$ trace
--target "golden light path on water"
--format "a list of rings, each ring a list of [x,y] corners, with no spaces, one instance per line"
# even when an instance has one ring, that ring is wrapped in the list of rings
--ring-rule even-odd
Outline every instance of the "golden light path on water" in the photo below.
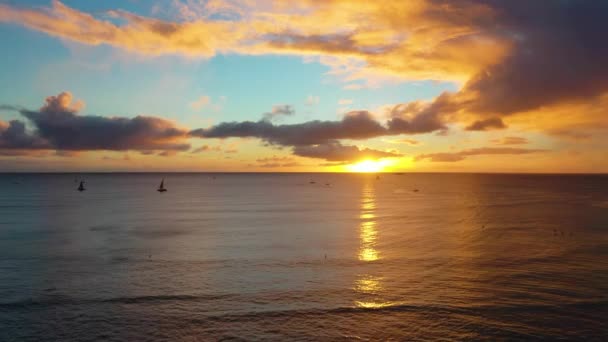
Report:
[[[361,211],[359,216],[361,221],[360,228],[360,247],[358,255],[359,260],[365,262],[371,262],[379,260],[381,256],[376,247],[378,236],[378,231],[376,223],[376,199],[374,185],[373,181],[368,180],[363,189],[361,200]],[[383,290],[382,282],[382,278],[371,274],[366,274],[357,279],[354,285],[354,289],[367,297],[378,295]],[[378,301],[366,299],[354,302],[357,307],[368,308],[379,308],[392,305],[391,302]]]
[[[360,217],[361,221],[360,230],[360,243],[359,260],[364,261],[375,261],[379,259],[379,255],[376,249],[376,242],[378,233],[376,227],[375,214],[376,206],[374,185],[370,182],[367,182],[363,190],[361,202],[361,210]]]

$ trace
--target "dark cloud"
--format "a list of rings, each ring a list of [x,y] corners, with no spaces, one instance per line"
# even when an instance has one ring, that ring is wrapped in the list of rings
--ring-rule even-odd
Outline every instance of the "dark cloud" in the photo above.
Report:
[[[476,94],[477,98],[470,106],[472,110],[478,113],[496,113],[506,115],[535,109],[560,102],[585,100],[608,91],[608,69],[605,64],[608,57],[608,44],[605,44],[605,32],[608,32],[608,2],[580,0],[539,2],[518,0],[512,1],[484,0],[498,12],[498,22],[491,29],[495,29],[497,33],[510,37],[514,45],[512,53],[502,62],[492,66],[472,78],[466,85],[462,92]]]
[[[27,132],[24,123],[18,120],[13,120],[8,123],[0,121],[0,149],[11,149],[34,150],[48,149],[50,146],[47,141],[33,134]]]
[[[341,121],[312,121],[298,124],[276,125],[267,121],[254,122],[250,121],[221,123],[207,129],[198,129],[191,132],[193,136],[204,138],[210,138],[247,137],[258,138],[272,144],[291,146],[326,144],[336,140],[349,139],[366,139],[389,135],[396,135],[406,133],[425,133],[444,128],[436,119],[425,114],[411,119],[396,117],[389,119],[386,126],[375,120],[369,112],[365,111],[349,112]]]
[[[36,129],[34,133],[26,133],[24,124],[18,121],[13,121],[2,133],[1,143],[4,148],[23,149],[53,149],[65,151],[94,150],[100,150],[181,151],[189,149],[190,145],[182,142],[187,136],[187,131],[177,127],[170,121],[156,117],[142,116],[131,118],[92,116],[84,116],[78,115],[77,111],[85,105],[81,102],[72,103],[72,95],[68,92],[64,92],[56,96],[49,96],[40,110],[34,111],[23,109],[19,110],[22,115],[31,121]]]
[[[502,129],[507,128],[502,119],[498,118],[488,118],[490,119],[478,120],[469,125],[465,129],[469,131],[484,131],[494,129]]]
[[[427,133],[437,131],[444,131],[448,129],[443,122],[444,121],[443,114],[453,112],[456,108],[450,100],[450,93],[441,93],[432,103],[428,104],[416,101],[410,103],[397,105],[389,109],[389,114],[390,118],[387,124],[390,132],[397,134],[414,134]]]
[[[455,152],[436,153],[428,154],[422,154],[415,157],[415,161],[423,160],[427,159],[433,162],[455,162],[463,160],[470,156],[485,155],[517,155],[534,153],[545,152],[547,150],[535,149],[511,148],[506,147],[500,148],[482,147],[484,148],[477,148]]]
[[[432,120],[459,122],[472,115],[478,118],[466,130],[481,130],[505,128],[503,117],[542,109],[551,106],[573,103],[590,103],[594,99],[608,92],[608,68],[606,64],[608,49],[604,36],[608,29],[608,2],[579,0],[541,2],[520,0],[507,1],[499,0],[473,0],[465,3],[477,3],[491,8],[495,14],[490,21],[480,18],[471,22],[478,30],[504,41],[509,41],[511,47],[506,57],[490,65],[471,77],[460,91],[441,94],[429,106],[417,101],[397,106],[401,111],[409,115]],[[445,4],[444,0],[436,0],[440,9],[439,4]],[[595,122],[601,121],[602,117],[596,117]],[[460,112],[468,115],[459,118]]]
[[[368,111],[358,111],[347,113],[341,121],[313,121],[297,124],[276,125],[267,120],[221,123],[206,129],[199,129],[189,132],[192,136],[204,138],[227,138],[231,137],[252,138],[258,138],[271,145],[293,147],[293,153],[300,156],[325,159],[329,161],[350,161],[365,158],[375,158],[398,157],[400,154],[369,149],[360,149],[355,146],[342,145],[339,140],[349,139],[353,140],[366,139],[391,135],[425,133],[446,128],[432,113],[421,113],[416,116],[409,115],[398,108],[394,108],[389,119],[385,125],[379,122]]]
[[[325,143],[325,144],[301,146],[295,146],[293,150],[294,154],[299,156],[306,157],[324,159],[328,161],[355,161],[363,159],[375,159],[395,157],[401,157],[401,154],[391,152],[387,152],[366,148],[360,149],[356,146],[351,146],[343,145],[338,142]]]

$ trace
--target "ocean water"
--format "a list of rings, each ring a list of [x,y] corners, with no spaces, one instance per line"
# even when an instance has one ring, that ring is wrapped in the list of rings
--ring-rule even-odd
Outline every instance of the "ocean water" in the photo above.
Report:
[[[4,174],[0,176],[0,341],[116,341],[313,340],[317,341],[388,340],[608,340],[608,176],[581,175],[381,174],[306,174]],[[78,193],[76,179],[85,179],[87,190]],[[163,176],[168,193],[154,191]]]

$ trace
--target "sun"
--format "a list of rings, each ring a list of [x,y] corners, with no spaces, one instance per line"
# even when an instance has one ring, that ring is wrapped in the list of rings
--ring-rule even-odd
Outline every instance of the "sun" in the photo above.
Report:
[[[347,166],[347,169],[352,172],[370,173],[377,172],[381,172],[387,167],[394,163],[389,160],[364,160],[357,163]]]

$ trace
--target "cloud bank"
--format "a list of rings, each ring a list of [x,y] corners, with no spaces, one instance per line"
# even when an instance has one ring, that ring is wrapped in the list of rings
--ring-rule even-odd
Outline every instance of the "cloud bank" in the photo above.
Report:
[[[375,158],[373,159],[401,156],[399,154],[369,149],[360,149],[356,146],[342,145],[339,140],[361,140],[391,135],[425,133],[445,128],[439,121],[419,116],[413,118],[395,117],[391,118],[384,124],[377,120],[367,111],[348,112],[340,121],[312,121],[296,124],[286,124],[278,125],[266,120],[257,121],[229,122],[222,123],[205,129],[197,129],[190,132],[191,136],[202,138],[229,138],[233,137],[246,138],[257,138],[273,145],[293,147],[294,154],[305,157],[320,158],[330,161],[351,161],[363,158]]]
[[[173,2],[179,10],[180,20],[166,20],[115,10],[93,15],[54,1],[50,7],[27,8],[14,5],[0,5],[0,22],[10,22],[63,39],[93,45],[105,44],[146,55],[174,54],[198,58],[208,58],[220,53],[249,54],[288,54],[308,57],[328,65],[333,75],[340,75],[347,82],[395,79],[402,81],[421,80],[458,81],[461,86],[457,91],[446,92],[428,102],[414,101],[395,105],[388,109],[388,119],[381,122],[366,111],[354,111],[337,121],[313,121],[282,126],[269,121],[284,111],[279,110],[262,121],[224,122],[209,128],[186,131],[163,119],[143,116],[129,119],[77,115],[82,108],[77,104],[66,105],[64,97],[38,111],[19,110],[36,129],[29,133],[22,122],[2,123],[0,143],[4,149],[26,149],[51,148],[71,150],[88,149],[156,149],[178,151],[187,148],[184,141],[188,136],[204,138],[248,137],[261,139],[268,144],[291,147],[294,152],[331,158],[357,154],[336,152],[355,147],[342,145],[341,140],[361,140],[384,136],[441,132],[454,125],[469,131],[487,131],[520,125],[573,141],[583,141],[608,130],[608,101],[598,101],[608,96],[608,48],[604,35],[608,30],[608,2],[581,0],[560,1],[488,0],[426,0],[366,2],[355,0],[309,0],[294,2],[279,0],[256,3],[235,0],[213,2],[213,6],[196,7],[193,2]],[[496,154],[507,151],[482,149],[453,153],[420,155],[421,160],[461,160],[471,155]]]
[[[392,0],[362,3],[357,0],[300,1],[297,5],[283,0],[271,0],[260,3],[236,0],[215,1],[207,3],[174,1],[171,9],[176,15],[175,21],[147,17],[119,10],[94,15],[74,9],[56,0],[48,7],[25,8],[14,5],[0,5],[0,22],[11,22],[64,39],[92,45],[105,44],[147,55],[173,54],[205,58],[221,53],[252,54],[293,54],[305,56],[319,56],[319,61],[332,67],[335,74],[346,68],[345,79],[350,81],[389,77],[405,80],[422,79],[460,81],[464,85],[458,92],[442,94],[423,109],[418,102],[399,105],[405,108],[411,105],[418,107],[417,118],[429,120],[428,125],[468,122],[467,130],[504,129],[511,117],[536,111],[534,115],[550,116],[552,107],[574,102],[586,102],[608,92],[608,70],[605,66],[608,50],[603,34],[608,31],[608,2],[580,0],[539,2],[519,0],[466,0],[458,1],[436,0]],[[395,119],[396,130],[410,132],[399,119]],[[606,121],[605,116],[594,119]]]
[[[74,101],[71,92],[63,92],[58,95],[47,97],[43,106],[37,111],[22,109],[18,110],[36,129],[32,132],[26,132],[25,125],[22,121],[11,121],[8,125],[0,123],[0,148],[29,150],[52,149],[67,151],[101,150],[122,151],[128,150],[151,151],[182,151],[190,149],[190,145],[183,141],[187,136],[187,130],[178,127],[170,121],[160,118],[148,116],[139,116],[132,118],[92,116],[84,116],[78,115],[78,111],[84,106],[82,102]]]
[[[546,152],[546,150],[536,149],[510,148],[507,147],[501,148],[481,147],[483,148],[477,148],[455,152],[424,154],[417,155],[413,160],[418,161],[427,159],[433,162],[455,162],[463,160],[470,156],[489,155],[517,155],[535,153]]]

